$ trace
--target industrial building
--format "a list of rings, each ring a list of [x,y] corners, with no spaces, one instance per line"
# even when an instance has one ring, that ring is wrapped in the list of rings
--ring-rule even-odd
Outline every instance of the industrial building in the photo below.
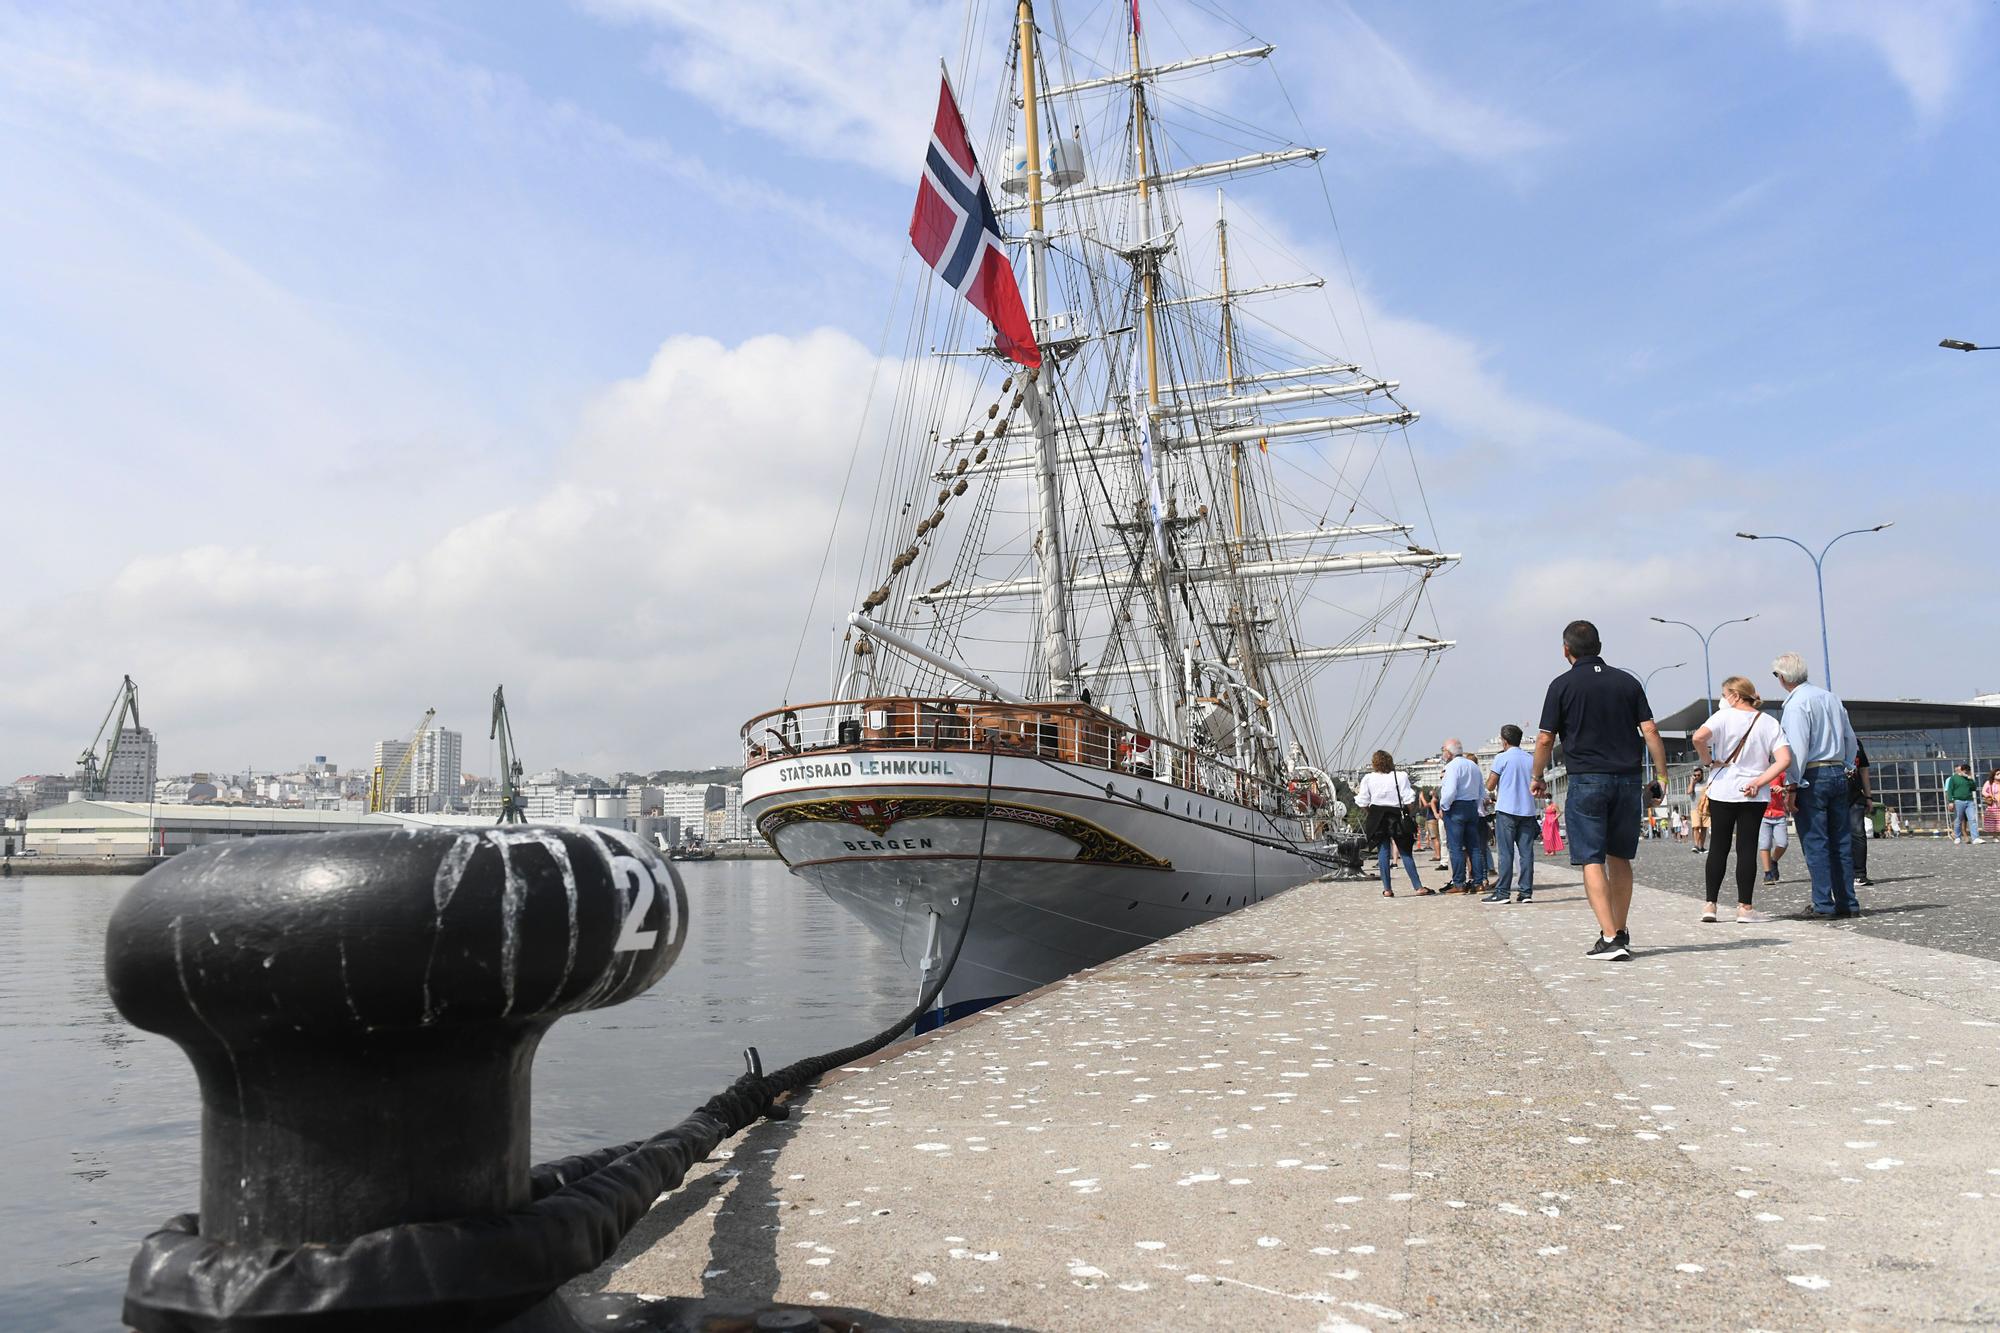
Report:
[[[43,857],[121,858],[171,854],[215,842],[296,833],[339,832],[371,827],[400,826],[413,822],[410,816],[373,815],[339,811],[298,810],[240,806],[171,806],[134,802],[73,800],[29,814],[25,821],[25,849]]]

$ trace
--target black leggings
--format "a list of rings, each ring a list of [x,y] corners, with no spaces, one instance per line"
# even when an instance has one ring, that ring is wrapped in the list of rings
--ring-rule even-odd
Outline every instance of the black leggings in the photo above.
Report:
[[[1748,907],[1752,902],[1757,867],[1758,837],[1766,802],[1762,801],[1722,801],[1710,798],[1711,830],[1707,848],[1706,868],[1706,895],[1708,901],[1717,901],[1733,843],[1736,856],[1735,878],[1739,905]]]

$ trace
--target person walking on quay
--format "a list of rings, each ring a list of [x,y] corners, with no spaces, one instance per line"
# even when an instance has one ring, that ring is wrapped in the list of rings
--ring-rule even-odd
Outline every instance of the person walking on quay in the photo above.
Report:
[[[1747,678],[1732,675],[1721,684],[1721,707],[1691,736],[1692,747],[1709,771],[1708,796],[1712,828],[1706,864],[1706,899],[1700,921],[1717,922],[1719,894],[1733,847],[1736,860],[1737,916],[1738,923],[1766,922],[1772,919],[1752,906],[1756,874],[1756,854],[1771,783],[1789,770],[1792,756],[1780,725],[1761,711],[1758,691]]]
[[[1690,802],[1690,818],[1693,841],[1692,851],[1698,854],[1705,851],[1710,822],[1708,779],[1704,768],[1697,765],[1690,777],[1688,787]]]
[[[1495,804],[1482,774],[1482,782],[1478,795],[1479,820],[1474,843],[1475,852],[1472,887],[1467,891],[1490,890],[1494,879],[1494,854]]]
[[[1541,817],[1542,840],[1546,854],[1553,855],[1561,851],[1564,846],[1561,833],[1561,822],[1562,812],[1552,798],[1546,804]]]
[[[1523,904],[1532,901],[1534,853],[1533,843],[1536,831],[1535,799],[1531,789],[1533,764],[1529,755],[1519,747],[1524,734],[1519,726],[1509,723],[1500,728],[1502,749],[1492,762],[1486,786],[1494,799],[1498,866],[1493,889],[1482,901],[1504,903],[1510,901]]]
[[[1788,782],[1781,776],[1771,784],[1769,797],[1763,813],[1758,842],[1764,883],[1779,882],[1778,866],[1788,846],[1788,821],[1793,811],[1792,792]]]
[[[1959,763],[1945,784],[1945,795],[1954,845],[1968,840],[1975,844],[1983,841],[1976,812],[1975,787],[1969,763]]]
[[[1794,789],[1796,817],[1810,877],[1813,911],[1820,916],[1849,919],[1861,910],[1853,888],[1851,834],[1848,812],[1848,771],[1858,746],[1845,705],[1830,692],[1808,683],[1805,662],[1798,653],[1784,653],[1772,662],[1773,673],[1787,691],[1781,719],[1785,738],[1793,754],[1788,777]]]
[[[1482,838],[1479,809],[1482,786],[1478,764],[1464,755],[1461,740],[1453,738],[1443,744],[1439,752],[1446,761],[1440,781],[1438,800],[1441,822],[1449,847],[1450,881],[1444,891],[1466,893],[1472,890],[1479,865],[1474,847]]]
[[[2000,835],[2000,767],[1995,767],[1982,790],[1984,801],[1982,824],[1983,833]]]
[[[1442,814],[1438,801],[1438,792],[1436,788],[1424,788],[1420,817],[1428,823],[1431,845],[1435,855],[1433,870],[1448,871],[1449,866]]]
[[[1422,886],[1412,851],[1417,829],[1418,798],[1407,775],[1396,770],[1391,754],[1379,749],[1371,756],[1371,771],[1355,786],[1355,802],[1364,809],[1364,835],[1376,849],[1383,897],[1395,897],[1392,885],[1392,843],[1400,859],[1411,887],[1418,895],[1429,896],[1434,892]]]
[[[1874,885],[1868,874],[1868,843],[1873,802],[1868,757],[1857,739],[1854,765],[1849,777],[1849,804],[1850,836],[1853,860],[1852,874],[1857,887]]]
[[[1545,775],[1558,739],[1563,743],[1569,782],[1566,819],[1571,864],[1582,868],[1587,895],[1601,933],[1586,956],[1610,962],[1631,958],[1628,920],[1632,895],[1632,858],[1636,856],[1642,799],[1642,763],[1649,752],[1656,772],[1667,773],[1665,750],[1640,681],[1628,672],[1606,667],[1596,626],[1580,619],[1565,627],[1561,649],[1571,668],[1551,682],[1545,698],[1533,762],[1532,790],[1537,797],[1546,796]]]

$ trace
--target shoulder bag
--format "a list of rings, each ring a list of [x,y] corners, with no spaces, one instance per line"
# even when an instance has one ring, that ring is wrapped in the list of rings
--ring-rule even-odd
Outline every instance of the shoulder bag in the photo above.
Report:
[[[1736,745],[1725,760],[1717,768],[1726,769],[1733,765],[1744,749],[1750,736],[1760,722],[1766,717],[1761,711],[1756,711],[1748,726]]]

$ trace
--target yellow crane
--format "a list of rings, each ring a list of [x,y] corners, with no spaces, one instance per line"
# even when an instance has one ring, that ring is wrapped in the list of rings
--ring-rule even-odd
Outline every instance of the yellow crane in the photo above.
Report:
[[[435,708],[427,708],[404,752],[386,778],[383,767],[377,764],[373,770],[368,806],[369,813],[378,813],[386,811],[407,778],[422,738],[426,733],[435,715]]]

